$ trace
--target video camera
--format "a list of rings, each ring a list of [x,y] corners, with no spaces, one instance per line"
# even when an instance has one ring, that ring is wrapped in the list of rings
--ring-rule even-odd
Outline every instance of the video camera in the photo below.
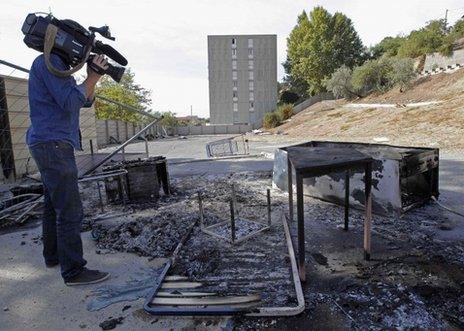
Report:
[[[44,53],[47,68],[54,74],[60,77],[66,77],[81,69],[86,62],[99,74],[107,74],[113,78],[116,82],[120,82],[125,70],[125,67],[115,66],[108,63],[108,68],[104,70],[92,65],[93,53],[106,55],[113,60],[123,66],[126,66],[128,62],[121,54],[112,47],[95,39],[95,32],[106,38],[114,41],[116,39],[111,36],[108,25],[99,28],[91,27],[87,30],[75,21],[69,20],[60,20],[54,17],[50,14],[46,16],[40,16],[33,12],[27,16],[22,27],[22,31],[25,35],[24,40],[25,44],[31,48]],[[55,68],[50,61],[50,52],[60,56],[63,61],[72,67],[70,70],[62,71]]]

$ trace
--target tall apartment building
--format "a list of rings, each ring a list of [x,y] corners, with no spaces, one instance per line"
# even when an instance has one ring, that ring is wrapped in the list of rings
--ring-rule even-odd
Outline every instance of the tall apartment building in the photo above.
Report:
[[[265,113],[275,110],[277,101],[277,35],[227,35],[215,36],[208,36],[209,101],[210,105],[210,124],[252,124],[261,123]]]

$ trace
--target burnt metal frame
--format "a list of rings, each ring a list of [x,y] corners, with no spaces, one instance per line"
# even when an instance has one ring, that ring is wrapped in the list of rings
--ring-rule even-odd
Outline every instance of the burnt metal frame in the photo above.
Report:
[[[365,172],[365,197],[366,201],[365,206],[364,235],[364,260],[370,260],[371,248],[371,233],[372,211],[372,165],[373,159],[349,161],[342,164],[335,164],[328,167],[301,169],[295,170],[296,180],[297,210],[298,264],[300,278],[303,283],[306,279],[305,270],[305,243],[304,220],[304,206],[303,179],[324,175],[335,172],[341,172],[345,171],[345,217],[344,230],[348,230],[349,204],[349,172],[362,166]],[[293,173],[294,168],[289,154],[288,159],[288,186],[289,208],[289,217],[292,223],[294,219],[293,202]]]
[[[291,266],[293,280],[298,304],[293,307],[288,306],[280,307],[236,307],[223,305],[219,306],[204,306],[200,307],[194,306],[152,306],[151,303],[156,296],[169,271],[170,267],[174,264],[178,254],[183,245],[189,237],[196,222],[192,225],[187,234],[182,239],[176,248],[172,256],[166,263],[161,273],[155,281],[153,288],[145,300],[144,309],[147,313],[160,316],[194,316],[241,315],[261,317],[272,316],[272,317],[283,316],[294,316],[303,312],[305,308],[305,302],[302,287],[298,273],[298,269],[288,223],[283,211],[281,217],[285,233],[285,238],[287,245]],[[200,198],[200,206],[202,206]]]
[[[269,187],[267,190],[267,215],[268,221],[267,226],[263,223],[247,219],[241,219],[244,221],[258,224],[264,227],[251,233],[236,240],[235,228],[235,215],[239,215],[236,205],[235,187],[232,183],[231,188],[230,210],[231,238],[220,235],[210,230],[229,223],[229,221],[224,221],[205,227],[204,224],[204,215],[203,200],[200,192],[198,192],[200,227],[201,231],[207,234],[217,238],[225,240],[233,244],[237,243],[242,242],[260,233],[270,229],[271,225],[271,197]]]

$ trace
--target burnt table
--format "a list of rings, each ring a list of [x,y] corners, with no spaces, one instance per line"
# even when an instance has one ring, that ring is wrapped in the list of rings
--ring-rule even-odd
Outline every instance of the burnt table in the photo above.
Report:
[[[293,221],[293,190],[292,183],[293,172],[295,172],[296,182],[297,210],[298,234],[298,259],[300,280],[305,281],[305,244],[304,221],[303,190],[303,179],[335,173],[345,172],[345,220],[344,229],[348,231],[349,203],[349,183],[350,171],[363,169],[365,174],[365,210],[364,233],[364,257],[367,261],[370,259],[372,208],[372,196],[371,192],[372,172],[372,163],[374,160],[370,157],[353,149],[324,148],[310,147],[291,147],[287,149],[288,169],[289,212],[291,221]]]

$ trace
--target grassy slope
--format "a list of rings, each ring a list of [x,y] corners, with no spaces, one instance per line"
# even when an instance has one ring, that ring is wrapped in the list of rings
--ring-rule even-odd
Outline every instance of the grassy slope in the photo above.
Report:
[[[317,139],[374,142],[373,137],[387,137],[392,144],[438,147],[445,148],[464,148],[464,68],[452,74],[440,74],[420,79],[408,90],[402,93],[397,88],[382,94],[369,96],[356,101],[356,103],[390,103],[397,104],[427,101],[440,101],[440,104],[417,107],[375,108],[377,107],[356,109],[344,107],[346,103],[344,100],[319,102],[296,115],[290,121],[271,131],[286,133],[288,138],[303,139]]]

